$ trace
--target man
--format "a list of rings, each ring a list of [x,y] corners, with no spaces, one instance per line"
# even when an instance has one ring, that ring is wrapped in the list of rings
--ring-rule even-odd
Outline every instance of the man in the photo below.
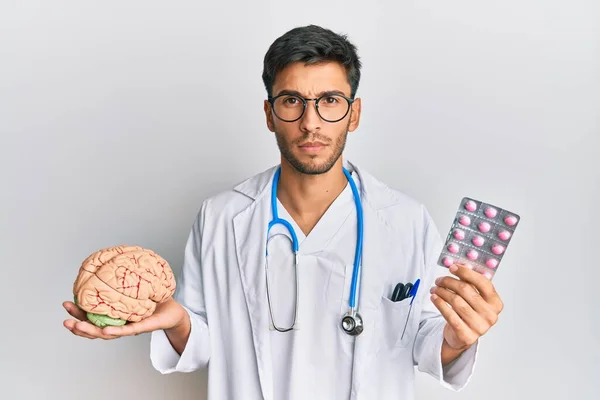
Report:
[[[401,192],[389,187],[342,157],[348,133],[359,126],[361,99],[356,97],[361,65],[354,46],[345,37],[314,25],[291,30],[273,43],[265,56],[263,78],[268,97],[264,104],[267,127],[274,133],[281,155],[281,165],[255,175],[232,189],[204,201],[187,242],[183,269],[174,299],[158,306],[154,315],[138,323],[100,329],[90,324],[71,301],[64,304],[69,313],[81,321],[68,320],[63,324],[76,335],[88,338],[110,339],[152,331],[151,360],[160,373],[187,372],[209,367],[209,399],[413,399],[414,366],[439,380],[445,386],[458,391],[466,385],[473,371],[479,338],[496,322],[503,305],[491,282],[480,274],[459,265],[449,268],[453,276],[440,273],[443,269],[435,264],[443,243],[425,207]],[[363,331],[347,333],[351,326],[341,322],[354,299]],[[415,284],[419,279],[420,289],[406,290],[404,299],[393,299],[396,283]],[[360,280],[353,282],[355,267],[360,266]],[[272,220],[290,223],[269,225]],[[297,259],[292,252],[297,242]]]

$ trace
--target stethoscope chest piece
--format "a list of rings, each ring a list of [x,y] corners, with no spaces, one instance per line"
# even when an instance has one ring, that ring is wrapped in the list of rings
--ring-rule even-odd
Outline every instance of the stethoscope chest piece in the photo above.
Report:
[[[348,311],[343,317],[341,321],[341,326],[344,331],[348,334],[352,336],[357,336],[361,334],[364,328],[363,323],[362,317],[357,313],[353,311]]]

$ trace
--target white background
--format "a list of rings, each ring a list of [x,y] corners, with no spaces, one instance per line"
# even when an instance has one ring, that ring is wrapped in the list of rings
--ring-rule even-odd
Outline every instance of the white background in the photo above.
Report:
[[[60,303],[71,298],[71,287],[81,260],[98,248],[121,243],[141,244],[162,254],[179,273],[187,233],[203,199],[279,162],[275,140],[264,124],[262,73],[263,54],[274,39],[295,26],[316,23],[347,34],[358,47],[364,66],[359,96],[363,98],[362,124],[350,137],[346,156],[383,180],[426,203],[444,236],[462,196],[472,196],[522,214],[522,221],[494,282],[507,306],[496,326],[484,337],[475,374],[469,386],[458,395],[441,388],[431,377],[419,375],[418,399],[598,399],[600,363],[598,281],[600,108],[600,3],[596,0],[425,1],[118,1],[0,1],[0,224],[1,274],[0,386],[6,399],[103,399],[110,395],[134,399],[204,399],[205,372],[161,376],[149,364],[148,335],[108,342],[86,340],[71,335],[61,324],[67,316]]]

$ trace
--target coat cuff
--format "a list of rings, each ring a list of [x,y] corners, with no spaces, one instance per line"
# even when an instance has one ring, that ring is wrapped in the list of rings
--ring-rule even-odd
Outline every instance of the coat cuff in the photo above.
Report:
[[[182,354],[180,356],[172,346],[164,330],[155,331],[151,333],[150,354],[151,363],[154,368],[162,374],[169,374],[175,372],[193,372],[199,368],[207,366],[210,352],[209,347],[209,339],[208,330],[206,324],[196,315],[188,309],[184,307],[190,316],[191,329],[188,341]]]
[[[438,380],[443,387],[456,391],[460,391],[467,386],[473,374],[478,355],[479,341],[478,340],[453,361],[446,366],[442,366],[441,355],[441,350],[444,339],[443,336],[445,321],[438,325],[433,332],[425,338],[423,347],[428,354],[424,358],[427,362],[419,364],[418,369],[423,372],[427,373]]]

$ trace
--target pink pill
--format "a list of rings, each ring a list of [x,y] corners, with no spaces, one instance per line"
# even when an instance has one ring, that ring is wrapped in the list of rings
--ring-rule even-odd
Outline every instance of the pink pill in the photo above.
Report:
[[[498,233],[498,237],[502,240],[508,240],[511,236],[510,232],[505,230]]]
[[[490,224],[486,222],[481,222],[478,227],[480,231],[486,233],[484,232],[489,232],[491,228]]]
[[[491,250],[494,254],[498,255],[503,253],[505,249],[504,246],[497,244],[496,244],[492,246]]]
[[[505,217],[504,221],[506,224],[510,226],[514,226],[517,222],[517,218],[514,216],[510,215],[506,217]]]
[[[484,276],[490,280],[492,279],[493,275],[493,274],[487,271],[483,273]]]
[[[471,224],[471,220],[468,216],[464,215],[459,218],[459,223],[464,226],[469,226]]]
[[[474,250],[469,250],[467,253],[467,257],[471,260],[476,260],[478,256],[478,252]]]
[[[465,237],[465,232],[463,230],[457,229],[454,232],[454,238],[458,240],[463,240]]]
[[[453,263],[454,265],[454,260],[452,258],[448,257],[444,257],[443,262],[444,265],[448,267],[450,267]]]
[[[485,211],[484,214],[489,218],[493,218],[497,215],[497,211],[496,209],[492,207],[488,207]]]
[[[472,242],[474,245],[479,247],[483,245],[484,241],[484,238],[480,236],[475,236],[472,240]]]
[[[457,244],[453,243],[452,243],[448,245],[447,249],[452,253],[458,253],[459,249],[459,246]]]
[[[487,266],[492,269],[497,267],[498,263],[498,260],[491,258],[486,261],[486,266]]]
[[[475,202],[471,200],[470,200],[465,203],[465,209],[471,212],[474,212],[477,208],[477,206]]]

